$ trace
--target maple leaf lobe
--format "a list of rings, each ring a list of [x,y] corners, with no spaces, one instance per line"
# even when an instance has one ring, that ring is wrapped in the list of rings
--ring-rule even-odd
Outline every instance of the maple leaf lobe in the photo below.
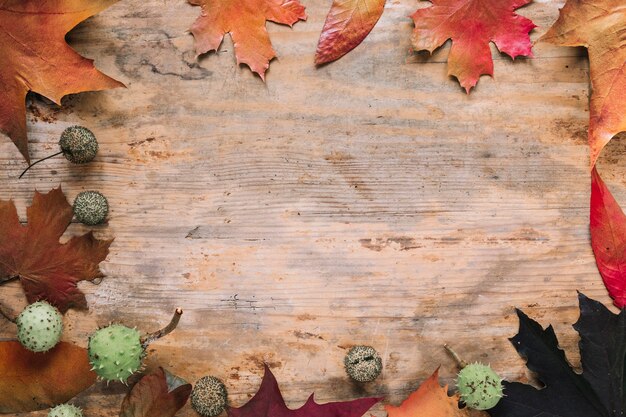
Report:
[[[229,33],[233,41],[237,63],[247,65],[265,81],[265,71],[269,68],[269,63],[276,55],[271,43],[266,27],[266,21],[270,21],[291,26],[300,20],[306,20],[305,8],[296,0],[243,0],[236,2],[225,0],[187,0],[191,5],[201,6],[201,14],[191,26],[190,31],[194,36],[196,53],[200,55],[212,51],[217,51],[222,42],[224,35]]]
[[[7,0],[0,3],[0,55],[5,63],[0,69],[0,86],[3,92],[0,108],[0,131],[7,134],[27,161],[30,161],[26,128],[26,109],[25,102],[26,94],[30,91],[39,93],[60,105],[61,98],[68,94],[90,91],[95,91],[125,86],[95,69],[92,60],[84,58],[74,51],[65,41],[65,35],[80,22],[117,2],[119,0],[102,0],[98,1],[78,0],[49,0],[44,2],[36,0]]]
[[[415,50],[427,50],[431,53],[451,38],[452,44],[448,59],[448,75],[456,77],[467,93],[476,85],[481,75],[493,75],[493,61],[489,44],[494,42],[499,50],[514,58],[521,55],[532,57],[532,46],[529,34],[536,26],[532,21],[515,13],[516,9],[528,4],[531,0],[433,0],[430,7],[419,9],[411,16],[415,25],[412,37],[412,43]]]
[[[59,240],[72,220],[73,214],[72,209],[59,186],[46,194],[35,192],[32,204],[27,210],[28,223],[24,227],[20,223],[14,203],[0,200],[0,232],[4,238],[0,241],[0,280],[10,277],[18,276],[29,303],[44,299],[54,305],[62,312],[73,307],[81,309],[87,309],[86,296],[77,288],[77,283],[84,280],[92,280],[104,276],[98,266],[106,257],[112,240],[99,240],[94,237],[92,232],[72,238],[62,245]]]
[[[439,368],[437,368],[429,378],[425,381],[412,393],[404,400],[400,406],[385,405],[385,409],[388,413],[388,417],[416,417],[414,416],[468,417],[467,409],[459,409],[458,403],[459,395],[447,396],[448,386],[441,386],[439,383]]]

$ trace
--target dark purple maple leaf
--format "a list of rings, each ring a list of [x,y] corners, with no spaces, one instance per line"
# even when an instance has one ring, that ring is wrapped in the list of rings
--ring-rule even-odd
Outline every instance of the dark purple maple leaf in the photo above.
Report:
[[[269,367],[265,364],[265,373],[260,387],[258,391],[249,402],[239,408],[232,407],[228,409],[228,413],[229,417],[360,417],[374,405],[383,398],[364,398],[343,402],[334,402],[323,404],[317,404],[314,400],[314,395],[312,394],[304,405],[300,408],[292,410],[287,407],[281,393],[277,382]]]

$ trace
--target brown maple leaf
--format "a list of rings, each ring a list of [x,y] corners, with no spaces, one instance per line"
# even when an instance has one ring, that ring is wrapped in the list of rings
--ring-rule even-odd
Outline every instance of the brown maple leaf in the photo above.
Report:
[[[26,129],[25,98],[29,91],[37,92],[60,105],[61,98],[68,94],[106,89],[123,86],[123,84],[103,74],[94,68],[93,61],[82,57],[65,42],[65,34],[82,21],[115,3],[119,0],[0,0],[0,55],[2,62],[0,69],[0,130],[9,136],[26,160],[30,162]]]
[[[181,379],[169,373],[162,368],[158,368],[155,372],[145,376],[137,383],[127,395],[123,401],[121,408],[120,417],[172,417],[185,405],[192,391],[192,386]]]
[[[270,21],[291,26],[299,20],[306,20],[305,8],[296,0],[241,0],[237,1],[225,0],[188,0],[190,4],[201,6],[202,12],[190,29],[195,39],[195,48],[198,55],[218,49],[226,33],[230,33],[234,46],[237,64],[245,63],[264,80],[266,70],[269,68],[269,63],[276,55],[272,47],[266,27],[266,21]]]
[[[60,187],[45,194],[35,193],[32,205],[27,210],[28,225],[21,225],[13,201],[0,201],[0,282],[19,277],[28,301],[46,300],[64,312],[71,307],[86,309],[87,305],[84,294],[77,288],[77,282],[84,280],[92,280],[104,276],[99,269],[99,263],[105,259],[112,240],[97,240],[91,232],[84,235],[72,237],[66,244],[60,244],[59,240],[73,218],[73,211]]]
[[[415,25],[412,40],[414,50],[427,50],[432,52],[451,38],[452,44],[448,59],[448,74],[456,77],[467,93],[477,84],[480,75],[493,75],[493,61],[490,48],[490,42],[494,42],[500,51],[514,58],[521,55],[532,56],[529,32],[536,27],[532,21],[515,13],[515,10],[529,3],[532,0],[432,0],[432,7],[419,9],[412,15]]]
[[[416,416],[441,417],[469,417],[468,409],[459,409],[458,403],[459,399],[458,395],[448,396],[447,391],[447,386],[443,387],[439,385],[438,368],[415,392],[411,393],[407,399],[399,406],[386,405],[385,408],[388,413],[388,417],[412,417]]]
[[[553,44],[565,46],[585,46],[588,50],[590,66],[591,89],[589,134],[590,158],[591,167],[593,167],[603,147],[618,133],[626,130],[626,8],[624,0],[569,0],[561,10],[558,20],[541,39]]]
[[[18,341],[2,341],[0,345],[0,413],[19,413],[45,409],[66,402],[92,385],[96,380],[96,375],[91,369],[86,349],[74,345],[66,342],[61,342],[52,349],[44,353],[35,353],[25,349]]]

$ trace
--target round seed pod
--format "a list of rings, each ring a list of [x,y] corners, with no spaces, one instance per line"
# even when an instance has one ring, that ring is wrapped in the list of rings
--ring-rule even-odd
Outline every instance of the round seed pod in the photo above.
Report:
[[[493,408],[503,396],[503,391],[502,380],[496,372],[490,367],[486,365],[478,363],[466,365],[459,373],[457,379],[457,387],[462,401],[469,407],[478,410],[487,410]]]
[[[140,369],[145,352],[141,343],[139,331],[119,324],[112,324],[95,332],[89,337],[88,350],[89,361],[95,373],[102,379],[107,381],[118,380],[125,383],[129,377]]]
[[[353,346],[344,358],[344,363],[346,371],[349,377],[358,382],[370,382],[376,379],[380,374],[382,370],[382,361],[379,355],[373,347],[369,346]]]
[[[97,191],[86,191],[79,193],[74,201],[73,210],[77,220],[86,225],[97,225],[104,222],[108,213],[109,207],[106,197]]]
[[[227,391],[225,386],[220,379],[212,376],[205,376],[198,380],[194,386],[191,395],[191,404],[194,410],[203,417],[215,417],[222,413],[228,406],[227,397]]]
[[[84,417],[81,409],[73,405],[69,404],[61,404],[49,410],[48,417]]]
[[[34,352],[45,352],[56,346],[60,339],[63,329],[63,322],[61,312],[46,301],[39,301],[27,306],[17,318],[16,323],[18,328],[17,337],[20,343],[27,349]]]
[[[59,143],[62,152],[66,159],[75,164],[82,164],[92,161],[95,157],[98,151],[98,143],[94,134],[87,128],[80,126],[72,126],[67,128],[62,132]]]

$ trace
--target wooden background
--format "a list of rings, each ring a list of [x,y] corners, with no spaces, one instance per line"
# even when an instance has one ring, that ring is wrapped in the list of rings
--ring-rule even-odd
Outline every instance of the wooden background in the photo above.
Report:
[[[535,58],[512,61],[494,48],[495,78],[484,77],[469,97],[447,74],[448,45],[430,56],[410,51],[411,20],[407,17],[418,7],[416,0],[390,0],[378,25],[362,45],[336,63],[316,69],[312,63],[316,44],[331,1],[304,1],[309,18],[291,28],[267,24],[279,58],[272,63],[266,83],[236,64],[228,36],[219,52],[195,59],[192,36],[186,31],[201,10],[181,0],[124,0],[76,28],[68,37],[71,45],[129,88],[67,97],[60,108],[37,96],[28,97],[28,124],[33,160],[56,151],[59,133],[70,124],[82,124],[95,131],[102,148],[94,164],[74,167],[60,157],[40,165],[21,180],[16,180],[25,164],[8,138],[0,140],[0,199],[14,198],[23,221],[35,189],[45,192],[61,184],[71,201],[80,190],[99,189],[110,199],[110,223],[95,230],[99,237],[116,237],[103,268],[108,277],[99,285],[81,283],[91,308],[88,312],[69,312],[64,338],[86,346],[87,335],[100,325],[116,320],[151,332],[168,321],[177,305],[186,311],[176,332],[151,346],[148,366],[161,365],[192,382],[209,373],[225,380],[232,405],[240,405],[258,389],[264,360],[272,366],[289,406],[300,406],[313,390],[320,402],[383,394],[396,405],[440,364],[444,382],[452,382],[456,366],[441,348],[448,341],[467,361],[486,361],[509,380],[527,377],[523,362],[506,339],[517,332],[516,305],[546,326],[552,322],[572,362],[577,363],[576,335],[570,326],[577,318],[576,289],[610,304],[590,250],[588,227],[589,176],[587,171],[588,67],[585,50],[536,44]],[[347,380],[341,361],[351,344],[372,344],[383,355],[384,372],[376,382],[360,387]],[[116,416],[127,387],[99,383],[75,400],[90,416]],[[606,149],[598,167],[619,201],[626,202],[624,145],[615,140]],[[540,27],[531,34],[535,40],[555,21],[563,2],[540,0],[520,10]],[[2,304],[15,313],[26,304],[18,284],[2,287]],[[14,326],[0,322],[0,338],[14,338]],[[88,230],[73,223],[66,236]],[[188,404],[179,415],[195,416]],[[385,415],[382,406],[375,407],[376,416]]]

